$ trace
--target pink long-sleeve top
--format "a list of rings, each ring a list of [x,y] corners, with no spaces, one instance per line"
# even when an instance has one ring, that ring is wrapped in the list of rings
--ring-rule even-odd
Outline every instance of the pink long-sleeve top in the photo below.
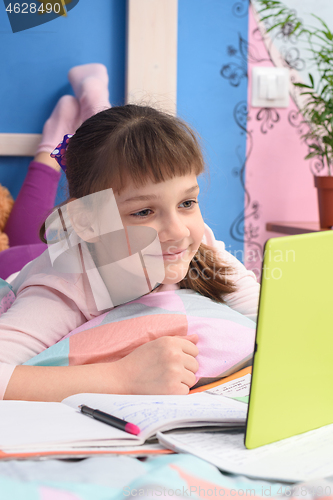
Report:
[[[0,399],[3,399],[9,381],[16,366],[25,362],[59,341],[70,332],[81,325],[102,313],[97,309],[84,274],[72,274],[60,275],[52,267],[47,250],[39,257],[27,265],[11,283],[17,298],[11,307],[0,319]],[[216,240],[211,229],[205,223],[205,231],[202,243],[209,245],[217,249],[222,260],[235,268],[237,290],[225,296],[225,304],[256,322],[260,287],[253,272],[247,270],[242,263],[227,251],[223,242]],[[178,288],[178,285],[162,285],[155,292],[164,291],[171,288]]]

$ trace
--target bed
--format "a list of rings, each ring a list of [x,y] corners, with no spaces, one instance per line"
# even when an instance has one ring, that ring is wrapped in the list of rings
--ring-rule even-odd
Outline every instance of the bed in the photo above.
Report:
[[[220,471],[214,466],[192,455],[180,453],[136,458],[126,455],[96,455],[83,459],[0,460],[0,488],[1,498],[39,500],[51,500],[108,499],[130,497],[152,498],[159,497],[199,498],[216,497],[235,497],[250,496],[256,498],[285,498],[298,497],[310,500],[320,497],[333,498],[333,477],[299,484],[284,483],[253,479]],[[175,332],[185,335],[194,331],[201,331],[202,357],[199,362],[200,370],[198,378],[207,383],[207,377],[211,379],[237,369],[247,360],[253,346],[255,328],[251,321],[226,306],[209,304],[206,298],[188,290],[167,292],[161,303],[158,293],[149,295],[105,313],[67,335],[63,340],[29,360],[26,364],[41,365],[64,365],[85,363],[116,359],[126,354],[126,350],[136,348],[124,336],[132,319],[149,317],[150,327],[157,325],[151,335],[160,336],[167,325],[171,325]],[[230,338],[223,336],[223,352],[226,344],[233,350],[233,340],[238,335],[243,347],[238,353],[238,357],[225,359],[221,350],[215,349],[210,343],[216,332],[228,324],[233,333]],[[107,331],[116,324],[118,333],[122,322],[126,326],[115,350],[114,342],[108,343]],[[2,302],[3,309],[8,308],[15,299],[11,290],[5,286],[1,289],[7,302]],[[92,340],[97,334],[103,341],[101,350],[97,341],[93,353],[84,351],[82,345],[91,345]],[[153,321],[154,316],[164,316],[164,321]],[[202,328],[212,320],[211,329]],[[63,349],[61,343],[68,342],[68,347]],[[147,340],[143,334],[142,343]]]

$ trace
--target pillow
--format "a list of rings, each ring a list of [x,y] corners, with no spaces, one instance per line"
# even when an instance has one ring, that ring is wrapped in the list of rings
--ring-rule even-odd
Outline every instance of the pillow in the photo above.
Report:
[[[89,321],[68,334],[56,344],[24,363],[28,365],[63,366],[115,361],[125,356],[144,343],[168,335],[187,336],[197,332],[199,338],[198,345],[199,353],[198,357],[199,369],[196,374],[198,385],[204,384],[233,373],[251,362],[253,353],[255,337],[255,323],[251,320],[227,306],[216,302],[192,290],[183,289],[149,294],[130,302],[117,307]]]

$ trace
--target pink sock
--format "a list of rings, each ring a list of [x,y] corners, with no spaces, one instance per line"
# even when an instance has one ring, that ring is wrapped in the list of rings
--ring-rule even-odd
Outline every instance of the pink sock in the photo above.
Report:
[[[68,78],[73,88],[74,92],[80,103],[80,117],[81,121],[84,121],[101,110],[111,107],[109,100],[108,81],[108,76],[106,67],[99,63],[92,63],[94,64],[89,64],[77,66],[71,69],[68,74]]]
[[[45,123],[43,129],[41,142],[38,147],[36,153],[45,152],[51,153],[62,140],[65,134],[74,134],[80,123],[79,117],[80,109],[79,103],[75,97],[69,95],[65,95],[60,98],[49,119]]]

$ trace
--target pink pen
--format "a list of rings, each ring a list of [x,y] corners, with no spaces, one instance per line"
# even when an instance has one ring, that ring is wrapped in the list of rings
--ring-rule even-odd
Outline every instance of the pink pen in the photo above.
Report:
[[[82,413],[86,415],[90,416],[97,420],[117,428],[131,434],[138,435],[140,431],[139,427],[134,424],[130,423],[111,415],[106,413],[99,410],[93,409],[85,405],[80,405],[79,407]]]

